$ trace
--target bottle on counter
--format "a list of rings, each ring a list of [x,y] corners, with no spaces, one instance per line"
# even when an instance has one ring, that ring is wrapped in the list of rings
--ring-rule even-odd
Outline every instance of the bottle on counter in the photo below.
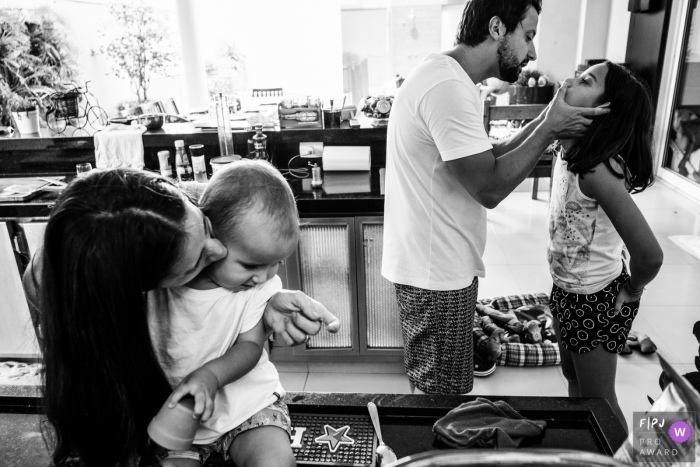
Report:
[[[256,134],[251,137],[253,153],[250,156],[252,159],[269,160],[268,156],[267,147],[267,137],[262,131],[262,124],[256,124],[255,128]]]
[[[194,181],[202,183],[206,183],[208,179],[206,171],[206,164],[204,154],[204,146],[201,144],[189,145],[192,162],[192,166],[194,177]]]
[[[230,119],[229,104],[227,96],[220,92],[215,98],[216,106],[217,122],[220,152],[221,157],[226,156],[233,155],[234,151],[232,134],[230,124]]]
[[[159,157],[160,172],[162,176],[170,179],[174,178],[170,161],[170,155],[169,151],[166,150],[157,152],[158,159]]]
[[[177,176],[179,182],[192,181],[194,180],[192,169],[189,162],[185,149],[184,144],[184,140],[175,140],[175,160]]]
[[[314,163],[315,164],[309,164],[311,167],[312,179],[311,184],[312,188],[319,188],[323,185],[323,181],[321,169],[318,165]]]

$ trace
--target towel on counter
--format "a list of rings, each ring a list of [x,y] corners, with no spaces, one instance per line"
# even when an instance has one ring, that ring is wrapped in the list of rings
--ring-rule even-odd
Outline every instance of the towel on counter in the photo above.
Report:
[[[454,409],[434,424],[433,431],[437,434],[439,439],[452,447],[458,448],[479,447],[493,447],[497,449],[517,448],[524,438],[538,436],[544,431],[547,423],[543,420],[532,420],[526,419],[505,402],[501,401],[494,402],[479,397],[474,401],[465,403]]]
[[[128,125],[110,124],[101,131],[95,132],[94,139],[96,163],[96,167],[102,169],[124,167],[128,167],[138,169],[143,169],[144,165],[144,149],[142,137],[146,130],[145,125]]]

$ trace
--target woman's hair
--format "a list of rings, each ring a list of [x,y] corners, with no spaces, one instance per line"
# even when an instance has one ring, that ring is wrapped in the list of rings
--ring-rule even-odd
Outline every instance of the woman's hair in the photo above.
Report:
[[[606,61],[608,69],[605,81],[605,89],[602,102],[609,102],[611,111],[603,116],[595,117],[584,137],[575,141],[573,146],[567,150],[564,157],[571,172],[582,175],[591,171],[602,162],[618,177],[625,180],[632,193],[641,192],[654,182],[653,166],[653,107],[648,86],[635,76],[625,67]],[[623,174],[618,173],[610,164],[610,159],[619,155],[622,159]]]
[[[539,15],[543,6],[541,0],[470,0],[464,9],[455,40],[455,45],[463,44],[472,47],[479,45],[489,36],[489,22],[494,16],[499,17],[506,27],[506,34],[513,32],[524,18],[531,5]]]
[[[218,237],[226,242],[237,241],[240,231],[237,227],[242,219],[250,209],[257,209],[267,214],[277,227],[280,239],[289,240],[297,237],[299,230],[298,212],[293,194],[287,182],[277,169],[265,161],[244,159],[236,162],[218,172],[210,181],[200,200],[200,209],[211,220],[212,226]]]
[[[77,455],[83,466],[114,466],[157,465],[146,430],[149,422],[170,395],[171,388],[158,361],[150,338],[144,292],[155,288],[169,274],[183,247],[186,233],[182,225],[186,214],[185,198],[163,178],[146,172],[125,169],[95,172],[72,182],[60,196],[48,222],[45,234],[41,276],[42,319],[45,390],[44,399],[46,417],[53,427],[53,461],[57,466]]]

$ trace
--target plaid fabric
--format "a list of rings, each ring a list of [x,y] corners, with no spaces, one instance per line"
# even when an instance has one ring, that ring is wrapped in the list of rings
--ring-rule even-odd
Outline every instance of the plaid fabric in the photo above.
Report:
[[[559,347],[557,343],[548,344],[510,343],[501,343],[502,352],[500,357],[495,363],[500,366],[539,366],[556,365],[561,363]],[[477,302],[501,311],[513,310],[525,305],[544,304],[549,304],[549,296],[543,293],[507,296],[490,299],[482,299]],[[484,355],[486,354],[486,344],[488,337],[479,325],[475,325],[473,329],[475,348]]]

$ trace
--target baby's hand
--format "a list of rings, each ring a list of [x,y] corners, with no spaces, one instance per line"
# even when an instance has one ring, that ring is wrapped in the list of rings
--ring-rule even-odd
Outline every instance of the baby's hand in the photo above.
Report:
[[[169,400],[169,407],[173,409],[180,399],[189,394],[195,399],[194,417],[199,418],[203,422],[208,420],[212,415],[214,408],[214,398],[219,386],[219,382],[217,376],[210,370],[205,367],[202,367],[189,374],[174,391]]]

